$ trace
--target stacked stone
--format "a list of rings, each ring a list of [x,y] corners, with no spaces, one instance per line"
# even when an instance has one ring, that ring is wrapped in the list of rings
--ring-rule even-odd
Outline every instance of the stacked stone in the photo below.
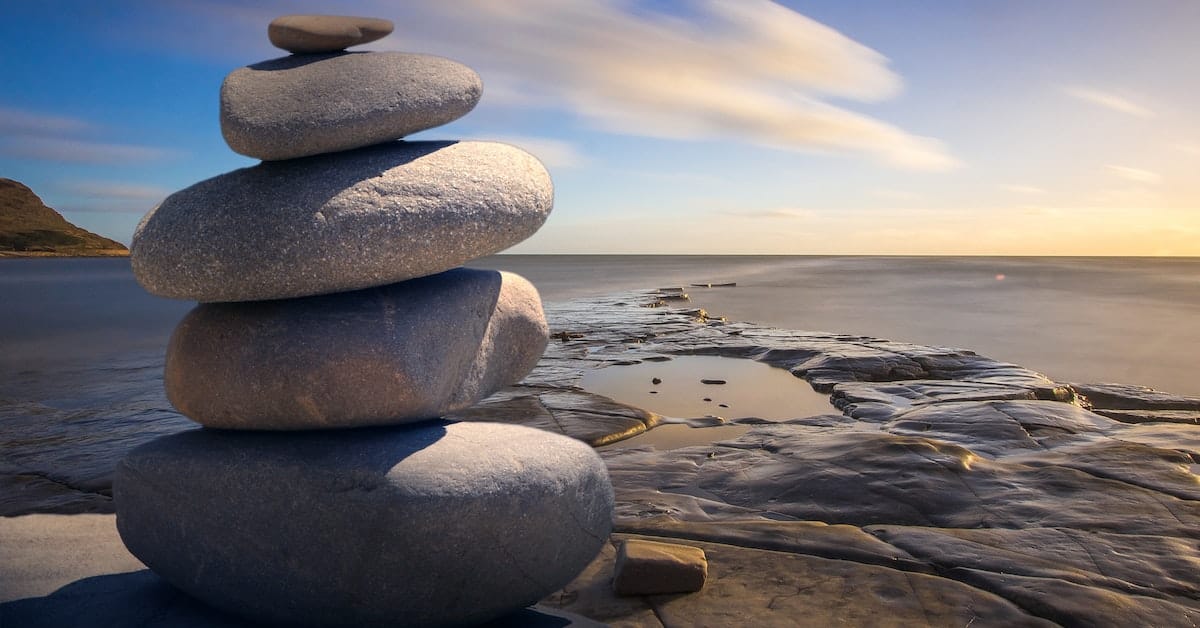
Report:
[[[483,87],[473,70],[445,58],[390,52],[346,53],[342,49],[390,34],[387,20],[324,16],[289,16],[272,22],[270,40],[293,55],[240,68],[227,77],[221,90],[221,125],[229,147],[264,163],[211,178],[172,195],[143,219],[134,236],[130,257],[139,282],[153,294],[202,302],[178,325],[168,346],[164,379],[169,401],[204,428],[160,438],[134,450],[120,464],[114,482],[118,529],[128,549],[167,581],[206,602],[260,622],[287,625],[453,625],[484,621],[524,607],[565,585],[595,557],[610,532],[613,501],[606,468],[591,448],[567,437],[504,423],[451,423],[439,419],[525,377],[547,344],[548,330],[536,288],[515,274],[459,268],[462,263],[503,250],[535,233],[552,209],[552,183],[540,162],[517,148],[493,142],[398,142],[403,136],[455,120],[474,108]]]

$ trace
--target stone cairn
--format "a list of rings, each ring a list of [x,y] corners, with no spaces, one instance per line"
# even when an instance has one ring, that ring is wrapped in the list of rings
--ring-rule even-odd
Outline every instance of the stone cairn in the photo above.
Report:
[[[552,208],[552,180],[538,160],[516,148],[500,143],[396,141],[409,134],[450,122],[472,110],[483,88],[473,70],[444,58],[395,52],[345,52],[344,48],[385,37],[393,28],[387,20],[328,16],[285,16],[270,23],[269,40],[293,54],[235,70],[222,85],[220,120],[229,147],[264,162],[203,181],[170,196],[144,218],[132,239],[132,264],[139,283],[156,295],[202,302],[176,327],[167,351],[164,379],[168,398],[178,410],[205,427],[154,440],[133,450],[119,465],[114,482],[118,529],[127,548],[160,576],[194,597],[257,622],[302,626],[456,625],[482,622],[528,606],[565,585],[594,558],[611,531],[613,496],[605,466],[591,448],[570,438],[501,422],[449,422],[439,419],[523,378],[536,365],[549,336],[537,289],[519,275],[458,267],[522,241],[539,229]]]

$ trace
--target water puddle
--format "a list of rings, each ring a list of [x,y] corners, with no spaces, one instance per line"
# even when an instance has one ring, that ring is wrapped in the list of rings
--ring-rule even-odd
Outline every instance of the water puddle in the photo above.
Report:
[[[676,356],[666,361],[648,361],[633,365],[612,366],[585,373],[581,383],[582,388],[626,404],[646,409],[682,423],[661,425],[639,436],[613,444],[617,447],[651,445],[663,449],[708,444],[737,437],[750,429],[751,425],[728,425],[729,421],[750,418],[778,421],[837,412],[826,395],[815,392],[808,383],[785,370],[747,359],[712,356]],[[710,419],[705,421],[691,421],[692,425],[711,425],[696,428],[681,422],[687,419]]]

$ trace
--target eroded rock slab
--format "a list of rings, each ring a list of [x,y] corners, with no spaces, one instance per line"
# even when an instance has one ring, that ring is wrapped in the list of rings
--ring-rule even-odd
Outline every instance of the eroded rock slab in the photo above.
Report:
[[[735,438],[715,435],[707,444],[661,452],[648,447],[601,448],[616,487],[616,541],[628,534],[703,546],[710,564],[710,582],[700,594],[615,598],[610,587],[615,549],[606,545],[601,559],[547,601],[615,626],[661,626],[660,618],[682,624],[792,625],[811,616],[816,624],[895,622],[907,625],[1109,624],[1191,626],[1200,601],[1191,574],[1200,570],[1196,477],[1200,470],[1200,426],[1166,420],[1193,410],[1158,410],[1164,400],[1124,401],[1134,409],[1088,409],[1069,388],[1030,370],[957,349],[923,346],[835,333],[799,332],[726,322],[696,309],[644,308],[646,294],[630,294],[549,304],[546,310],[553,338],[538,364],[521,384],[506,388],[457,418],[475,421],[514,420],[600,445],[657,428],[663,417],[598,398],[578,387],[585,369],[692,354],[748,358],[791,370],[831,394],[842,412],[779,421],[743,420],[749,431]],[[77,460],[48,455],[21,462],[40,469],[65,468],[53,476],[73,483],[102,475],[98,459],[73,472]],[[694,421],[693,433],[704,433],[712,422]],[[1136,423],[1106,413],[1139,413]],[[973,608],[977,616],[955,614]]]
[[[547,328],[536,288],[518,275],[494,271],[460,269],[378,288],[301,299],[198,305],[176,328],[167,351],[164,380],[168,398],[181,413],[206,426],[219,428],[287,430],[400,424],[432,418],[469,406],[502,387],[520,381],[538,361],[547,342]]]
[[[615,597],[608,579],[612,573],[615,551],[604,551],[579,579],[542,603],[565,608],[619,626],[714,626],[737,625],[772,626],[799,625],[994,626],[1054,626],[998,596],[952,580],[847,561],[697,541],[709,562],[709,580],[702,591],[687,595],[663,595],[634,598]],[[664,540],[615,534],[618,543],[629,539]]]
[[[441,57],[397,52],[373,52],[290,56],[258,63],[229,73],[221,88],[220,117],[222,133],[229,147],[240,154],[263,160],[283,160],[353,149],[393,140],[451,122],[470,112],[482,96],[482,82],[476,73],[464,65]]]
[[[529,237],[543,224],[552,209],[553,189],[548,173],[536,158],[510,145],[486,142],[397,142],[350,152],[282,162],[270,162],[220,175],[175,193],[145,217],[132,237],[131,258],[135,277],[147,291],[160,296],[205,302],[250,301],[328,294],[390,284],[455,268],[470,260],[500,251]]]
[[[1200,398],[1178,395],[1141,386],[1108,383],[1100,384],[1083,384],[1075,383],[1070,386],[1086,398],[1091,407],[1118,410],[1171,410],[1200,412]]]
[[[611,525],[612,495],[605,467],[591,448],[575,440],[524,427],[497,424],[428,422],[413,427],[273,433],[194,430],[156,440],[133,451],[119,465],[114,486],[118,530],[128,550],[173,585],[213,606],[259,621],[277,624],[341,626],[455,625],[481,622],[529,605],[567,583],[590,562],[607,539]]]

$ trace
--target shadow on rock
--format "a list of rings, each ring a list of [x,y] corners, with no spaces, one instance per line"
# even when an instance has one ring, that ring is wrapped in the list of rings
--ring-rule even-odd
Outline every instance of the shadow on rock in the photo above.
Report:
[[[221,628],[250,628],[254,625],[210,607],[183,594],[148,569],[127,573],[89,577],[71,583],[46,596],[13,601],[0,605],[0,625],[30,628],[57,628],[69,626],[79,628],[118,626],[155,626]]]
[[[89,577],[71,583],[46,596],[17,600],[0,605],[0,625],[27,628],[105,628],[113,626],[132,626],[186,628],[255,628],[259,625],[210,607],[184,594],[148,569],[126,573]],[[483,625],[487,628],[599,628],[602,624],[568,612],[537,606],[524,609]]]

